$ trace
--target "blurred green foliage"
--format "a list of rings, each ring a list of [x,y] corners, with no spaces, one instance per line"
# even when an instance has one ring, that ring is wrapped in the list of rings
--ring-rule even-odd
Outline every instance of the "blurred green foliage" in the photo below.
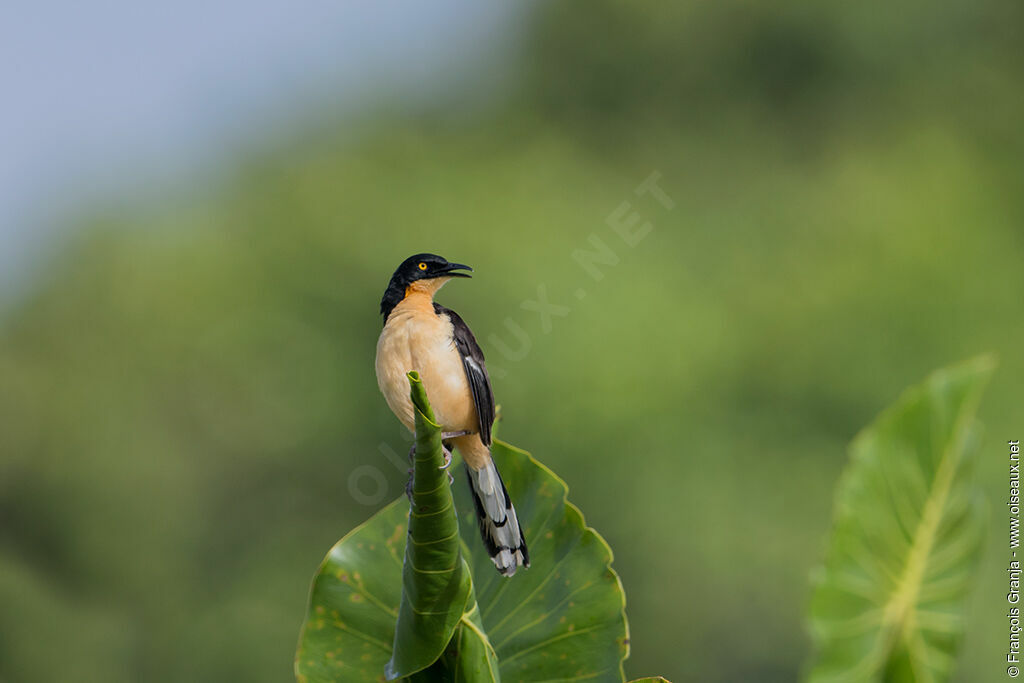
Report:
[[[577,2],[538,5],[527,30],[514,82],[484,106],[457,103],[320,125],[233,163],[217,184],[140,209],[110,210],[92,218],[39,276],[33,291],[3,316],[0,341],[0,681],[279,681],[288,679],[309,583],[325,549],[374,510],[351,494],[349,476],[362,464],[380,468],[389,498],[400,494],[407,475],[378,449],[382,441],[403,459],[408,442],[377,393],[372,364],[380,321],[376,306],[393,267],[411,252],[433,251],[477,268],[474,280],[449,284],[438,297],[470,322],[489,357],[507,439],[538,453],[569,482],[572,497],[611,544],[627,594],[633,646],[626,674],[659,671],[674,681],[793,681],[810,647],[803,625],[808,571],[819,561],[846,442],[904,387],[938,366],[986,349],[998,352],[1002,362],[978,414],[988,428],[979,473],[994,501],[1007,491],[1003,441],[1019,437],[1024,239],[1022,56],[1014,31],[1024,20],[1022,5],[1001,2],[905,3],[885,9],[856,4]],[[988,680],[1004,657],[1005,527],[999,510],[981,567],[956,680]],[[601,238],[619,260],[596,282],[570,255]],[[653,228],[631,248],[606,223],[624,201]],[[633,189],[654,172],[675,204],[672,210]],[[570,310],[545,322],[533,309],[540,285],[549,300]]]

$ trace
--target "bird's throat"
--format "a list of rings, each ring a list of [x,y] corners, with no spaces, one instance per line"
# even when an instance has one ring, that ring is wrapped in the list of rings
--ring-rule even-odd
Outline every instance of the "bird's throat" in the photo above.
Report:
[[[415,281],[406,287],[405,295],[407,300],[411,296],[423,296],[427,298],[428,303],[432,302],[433,297],[440,288],[452,278],[448,277],[438,277],[429,279],[419,280]]]
[[[447,276],[423,280],[418,280],[406,286],[403,290],[401,285],[392,281],[385,293],[381,303],[381,312],[386,322],[394,310],[398,307],[405,309],[419,309],[432,312],[434,294],[451,278]]]

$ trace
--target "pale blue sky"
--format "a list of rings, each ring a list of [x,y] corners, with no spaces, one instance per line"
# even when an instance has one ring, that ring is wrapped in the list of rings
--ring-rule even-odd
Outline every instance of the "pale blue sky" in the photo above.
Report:
[[[308,0],[304,2],[175,0],[172,4],[109,0],[84,3],[16,0],[0,8],[0,292],[11,289],[29,271],[45,245],[60,237],[66,213],[106,198],[131,199],[133,193],[178,184],[216,164],[232,149],[259,144],[260,138],[321,107],[355,107],[378,94],[420,96],[508,45],[519,26],[521,4],[450,0],[385,2]]]

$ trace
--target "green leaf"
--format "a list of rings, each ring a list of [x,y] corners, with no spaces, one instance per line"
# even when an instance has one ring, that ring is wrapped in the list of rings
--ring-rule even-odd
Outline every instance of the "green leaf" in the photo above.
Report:
[[[817,651],[808,678],[812,683],[877,681],[926,683],[948,680],[964,625],[963,602],[969,589],[986,517],[980,489],[972,482],[978,429],[974,417],[981,394],[994,367],[993,358],[984,356],[933,373],[923,384],[913,387],[856,438],[851,447],[851,461],[837,489],[834,530],[810,606],[811,630]]]
[[[344,538],[329,553],[313,582],[309,609],[296,656],[296,676],[301,683],[383,681],[387,664],[391,672],[414,680],[453,680],[467,683],[577,679],[623,682],[622,663],[628,653],[628,634],[621,583],[611,567],[612,552],[596,532],[586,527],[579,510],[567,502],[565,483],[523,451],[495,441],[491,452],[516,506],[531,552],[532,568],[507,579],[498,574],[482,546],[464,473],[458,465],[455,484],[459,533],[453,535],[457,558],[461,535],[461,560],[451,565],[451,547],[444,543],[431,543],[429,561],[446,569],[444,585],[422,584],[427,576],[412,572],[411,565],[423,568],[417,544],[402,558],[401,545],[407,533],[409,503],[401,497]],[[446,483],[434,442],[437,428],[421,395],[414,485],[414,508],[429,501],[429,511],[443,511],[450,487],[434,488],[427,478],[438,476]],[[430,517],[413,516],[412,538],[428,533],[439,540],[457,517],[438,514]],[[427,607],[448,601],[450,609],[443,615]],[[462,595],[463,576],[469,588]]]
[[[390,660],[402,585],[402,555],[407,531],[408,503],[403,495],[337,542],[323,561],[313,582],[308,613],[303,626],[295,663],[296,678],[300,683],[326,681],[384,681],[384,666]]]

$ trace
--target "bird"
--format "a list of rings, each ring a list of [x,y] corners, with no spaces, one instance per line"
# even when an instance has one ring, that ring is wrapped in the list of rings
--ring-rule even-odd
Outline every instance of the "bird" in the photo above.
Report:
[[[495,418],[495,402],[483,352],[470,329],[458,314],[434,301],[434,295],[452,278],[469,278],[472,268],[430,253],[419,253],[404,260],[393,273],[381,301],[380,310],[384,323],[377,345],[375,367],[379,387],[390,409],[410,432],[415,432],[414,413],[407,376],[410,371],[418,371],[437,422],[441,425],[447,466],[450,462],[449,445],[458,449],[465,465],[482,540],[498,572],[505,577],[512,577],[519,567],[530,567],[529,554],[520,523],[507,490],[491,457],[492,429]]]

